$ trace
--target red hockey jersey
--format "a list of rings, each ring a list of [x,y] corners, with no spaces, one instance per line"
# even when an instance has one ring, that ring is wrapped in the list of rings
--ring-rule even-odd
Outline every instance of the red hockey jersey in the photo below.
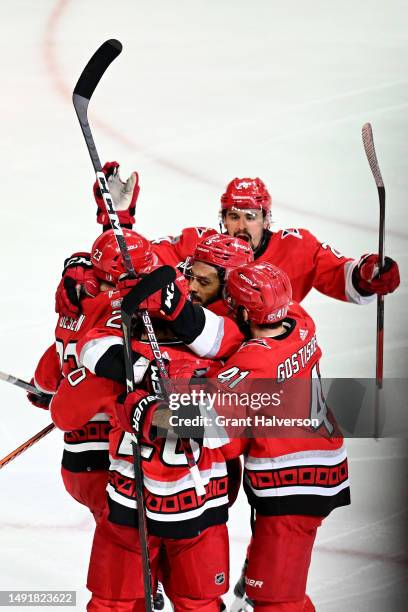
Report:
[[[180,235],[176,236],[167,236],[157,239],[151,241],[151,246],[153,251],[162,263],[176,267],[182,266],[186,259],[192,256],[195,250],[197,243],[211,235],[217,233],[215,229],[203,227],[191,227],[183,229]]]
[[[349,504],[349,485],[346,452],[342,436],[327,407],[322,390],[319,369],[321,350],[317,343],[314,323],[310,317],[299,305],[292,304],[285,322],[288,331],[281,336],[273,338],[256,338],[244,343],[217,373],[217,387],[224,391],[249,392],[252,406],[257,391],[265,391],[269,379],[272,391],[277,392],[277,408],[270,411],[246,408],[244,424],[250,437],[246,438],[242,422],[225,421],[229,437],[235,437],[235,449],[238,454],[245,450],[244,487],[250,504],[262,515],[300,514],[326,516],[334,507]],[[295,421],[285,422],[282,417],[295,417]],[[221,414],[225,408],[219,406],[218,410]],[[273,419],[273,415],[280,417],[281,421]],[[270,436],[261,438],[268,430]],[[313,427],[308,426],[309,422],[315,423]]]
[[[236,324],[230,317],[217,315],[204,307],[203,311],[204,315],[201,333],[197,333],[194,340],[188,344],[188,348],[198,356],[211,359],[222,359],[234,353],[242,342],[243,336]],[[112,346],[123,344],[122,334],[120,330],[108,326],[100,321],[99,326],[89,330],[78,341],[75,348],[78,361],[94,374],[98,363]],[[120,293],[113,294],[113,299],[120,299]]]
[[[223,448],[212,449],[206,448],[190,440],[206,491],[205,497],[198,497],[177,437],[170,431],[165,439],[142,439],[142,451],[146,509],[149,532],[159,536],[174,538],[193,537],[208,526],[225,523],[228,516],[228,483],[226,463]],[[83,368],[79,378],[73,378],[74,372],[62,383],[51,404],[52,417],[57,426],[63,429],[77,427],[91,418],[93,413],[102,408],[109,413],[113,427],[109,435],[109,443],[111,459],[107,491],[111,521],[124,525],[135,526],[137,521],[134,476],[130,434],[126,433],[117,425],[114,413],[114,404],[117,397],[125,388],[121,385],[103,378],[98,378]],[[161,343],[162,357],[172,362],[176,360],[192,364],[192,369],[205,369],[212,365],[210,361],[197,358],[181,342]],[[152,355],[149,343],[134,340],[131,348],[141,356],[134,366],[136,383],[141,383]]]
[[[80,338],[101,321],[110,329],[120,330],[120,305],[112,301],[112,292],[101,292],[94,298],[84,298],[81,303],[82,313],[76,318],[64,316],[59,316],[55,331],[55,344],[48,348],[40,360],[37,366],[34,377],[36,386],[40,389],[55,393],[62,378],[79,368],[75,347]],[[89,423],[83,423],[80,429],[73,431],[67,431],[64,435],[64,449],[62,461],[62,467],[71,472],[87,472],[98,470],[108,469],[109,465],[108,443],[109,419],[102,409],[93,414]]]
[[[288,275],[292,285],[293,299],[300,303],[313,288],[324,294],[337,299],[358,304],[364,304],[373,300],[372,296],[365,297],[359,294],[352,282],[352,274],[358,260],[345,257],[327,243],[321,242],[306,229],[289,228],[274,232],[266,231],[264,243],[261,248],[255,255],[255,259],[261,261],[267,261],[283,269]],[[176,237],[169,236],[152,242],[152,248],[160,257],[161,261],[176,266],[180,266],[187,256],[192,256],[198,242],[208,236],[217,232],[209,228],[185,228],[180,235]]]

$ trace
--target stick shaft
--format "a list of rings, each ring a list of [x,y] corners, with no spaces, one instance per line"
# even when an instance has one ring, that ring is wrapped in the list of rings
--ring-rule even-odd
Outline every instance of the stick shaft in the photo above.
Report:
[[[379,230],[378,249],[380,274],[384,266],[385,252],[385,199],[386,197],[384,184],[377,157],[374,142],[372,127],[370,123],[363,124],[362,133],[363,143],[368,162],[376,184],[379,202]],[[376,384],[378,389],[381,389],[383,385],[383,370],[384,348],[384,297],[379,295],[377,299],[376,347]]]
[[[104,176],[87,115],[89,100],[103,73],[112,60],[106,64],[106,59],[103,55],[105,42],[90,60],[80,77],[73,96],[73,102],[101,192],[106,210],[108,215],[128,274],[134,278],[135,273],[122,229],[113,202],[109,189],[108,182]],[[141,550],[146,612],[152,612],[154,607],[152,587],[152,580],[148,541],[145,506],[143,494],[144,489],[140,447],[137,440],[132,443],[135,477],[135,482],[139,537]],[[124,345],[124,357],[126,373],[126,384],[128,393],[134,389],[134,380],[131,343],[131,316],[125,320],[122,314],[122,329]],[[82,90],[87,97],[78,94],[78,89]],[[98,51],[102,56],[98,63]],[[88,80],[92,83],[88,88],[87,84]]]
[[[48,434],[55,429],[55,425],[52,423],[30,438],[10,453],[1,459],[0,460],[0,469],[12,461]]]
[[[24,389],[29,392],[34,393],[38,395],[42,395],[42,392],[38,390],[35,386],[21,379],[9,374],[0,371],[0,380],[4,381]]]

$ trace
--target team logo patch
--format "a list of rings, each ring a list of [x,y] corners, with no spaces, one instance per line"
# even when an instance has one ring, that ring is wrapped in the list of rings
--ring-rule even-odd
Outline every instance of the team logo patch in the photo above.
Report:
[[[307,329],[299,329],[299,334],[302,341],[305,340],[309,333]]]
[[[225,573],[223,572],[219,573],[218,572],[215,576],[215,584],[217,585],[221,585],[225,583]]]
[[[302,239],[302,235],[300,233],[298,229],[293,228],[289,228],[282,231],[281,240],[282,238],[282,240],[288,236],[293,236],[299,239]]]

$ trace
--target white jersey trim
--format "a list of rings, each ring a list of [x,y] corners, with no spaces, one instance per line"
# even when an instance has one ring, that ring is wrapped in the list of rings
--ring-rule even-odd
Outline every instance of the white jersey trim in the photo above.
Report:
[[[90,420],[90,422],[95,421],[109,421],[109,417],[106,413],[102,412],[95,414]]]
[[[248,485],[254,495],[259,498],[268,497],[284,497],[294,495],[317,495],[327,497],[334,496],[344,489],[349,487],[349,480],[348,478],[338,485],[333,487],[323,487],[306,485],[284,486],[285,487],[280,486],[259,490],[253,488],[248,482]]]
[[[199,336],[192,343],[188,345],[191,350],[200,357],[205,357],[210,358],[215,356],[219,351],[224,334],[224,319],[204,308],[203,310],[205,317],[205,324],[203,329]]]
[[[146,513],[149,518],[158,522],[178,522],[193,519],[199,517],[207,511],[208,509],[220,507],[228,504],[228,495],[223,495],[225,496],[210,499],[204,502],[204,504],[198,508],[192,510],[184,511],[168,515],[163,513],[154,513],[147,509]]]
[[[146,516],[150,519],[160,523],[179,522],[199,517],[207,510],[211,508],[223,506],[228,504],[228,495],[216,498],[211,498],[198,508],[180,512],[180,511],[170,515],[163,513],[155,513],[146,508]],[[111,484],[108,484],[106,489],[108,494],[111,499],[119,504],[127,507],[133,509],[137,508],[136,500],[125,497],[120,494],[113,488]]]
[[[123,345],[123,340],[116,336],[108,336],[92,340],[91,340],[84,345],[78,358],[80,365],[84,366],[89,369],[93,373],[95,373],[95,368],[99,360],[110,347],[114,345]]]
[[[375,299],[375,295],[366,296],[362,296],[356,289],[353,284],[352,279],[353,271],[358,264],[360,260],[355,260],[346,262],[344,267],[345,277],[345,293],[348,301],[360,305],[364,305],[370,303]]]
[[[78,453],[88,451],[94,451],[109,450],[109,443],[100,441],[101,442],[82,442],[70,444],[65,442],[64,445],[64,450],[74,453]]]
[[[194,488],[194,481],[188,472],[186,475],[177,480],[171,481],[161,481],[150,478],[144,474],[144,485],[149,492],[159,495],[171,496],[188,489]],[[200,475],[204,485],[208,484],[213,478],[219,478],[227,476],[226,464],[223,461],[222,463],[214,462],[210,469],[200,471]],[[126,461],[111,458],[110,471],[116,471],[126,477],[134,479],[134,470],[133,465]]]
[[[248,455],[244,456],[244,463],[245,469],[255,471],[260,469],[264,470],[273,469],[281,469],[299,466],[312,466],[316,465],[333,466],[344,461],[348,457],[344,443],[340,449],[323,451],[304,451],[291,454],[274,457],[261,458]]]
[[[188,472],[185,476],[175,481],[160,481],[144,476],[144,482],[145,486],[151,493],[159,495],[166,495],[170,496],[178,493],[184,490],[190,489],[194,487],[194,482],[190,474]],[[200,470],[200,474],[203,485],[207,484],[214,478],[219,478],[227,476],[227,472],[225,463],[213,463],[210,469],[206,470]]]

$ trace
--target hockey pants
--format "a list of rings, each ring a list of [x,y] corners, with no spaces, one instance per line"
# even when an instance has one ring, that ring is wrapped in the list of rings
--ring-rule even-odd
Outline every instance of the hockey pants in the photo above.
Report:
[[[149,535],[148,539],[153,585],[155,591],[159,571],[164,590],[174,606],[175,612],[189,612],[193,610],[204,612],[220,612],[221,596],[229,589],[229,553],[227,528],[225,524],[209,527],[194,538],[178,539],[163,538]],[[106,510],[96,527],[89,568],[87,587],[93,594],[87,608],[88,612],[106,612],[111,609],[120,612],[144,612],[144,594],[139,537],[136,529],[112,523],[108,519],[108,514]]]
[[[312,550],[317,531],[322,521],[321,517],[289,515],[283,516],[264,516],[257,514],[254,533],[248,552],[248,565],[245,578],[247,595],[255,602],[255,612],[314,612],[314,606],[305,592]]]

